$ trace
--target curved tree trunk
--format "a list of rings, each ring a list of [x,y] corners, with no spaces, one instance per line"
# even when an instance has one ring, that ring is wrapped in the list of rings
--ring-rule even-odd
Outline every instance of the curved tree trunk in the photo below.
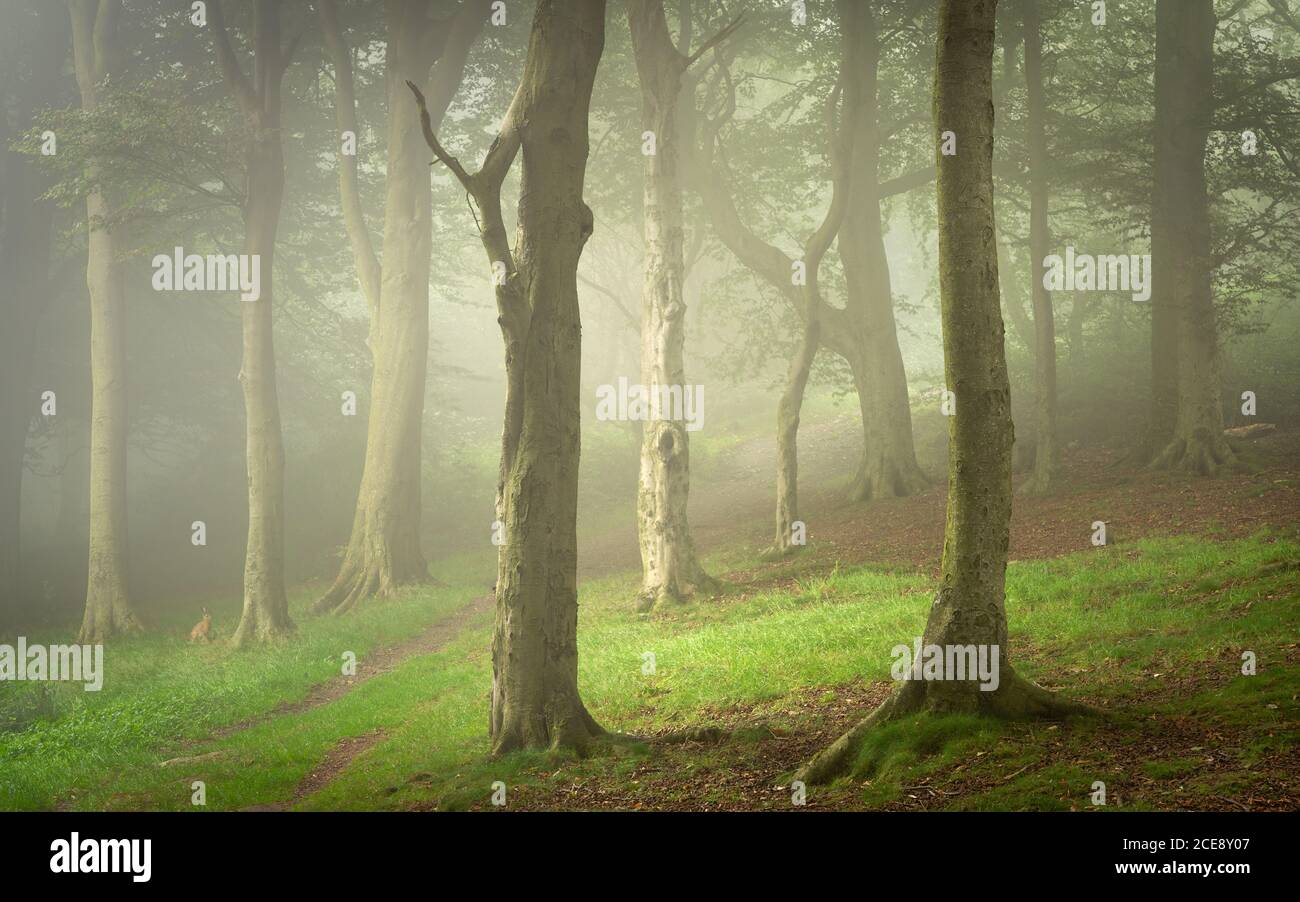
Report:
[[[96,643],[118,634],[138,630],[141,624],[129,598],[127,571],[127,491],[126,306],[117,246],[111,220],[112,209],[103,189],[98,186],[87,195],[88,243],[87,281],[91,308],[91,370],[92,376],[89,555],[86,605],[78,642]],[[119,69],[117,22],[122,10],[119,0],[76,0],[71,6],[75,67],[84,110],[96,109],[99,85],[108,74]],[[89,165],[91,184],[97,184],[94,161]]]
[[[815,308],[805,320],[800,342],[790,364],[785,387],[777,408],[777,466],[775,528],[773,545],[765,553],[765,557],[776,558],[790,554],[798,550],[793,537],[793,524],[800,519],[798,507],[798,465],[797,442],[801,408],[820,340],[820,323]]]
[[[1216,21],[1211,0],[1159,1],[1157,7],[1155,194],[1152,223],[1153,301],[1153,364],[1165,368],[1153,377],[1153,398],[1167,390],[1171,374],[1176,390],[1176,411],[1169,434],[1163,434],[1169,411],[1166,402],[1153,417],[1153,439],[1167,438],[1168,444],[1158,450],[1153,466],[1209,475],[1236,460],[1224,437],[1219,378],[1219,347],[1213,297],[1209,214],[1204,159],[1210,124],[1203,106],[1213,87],[1213,43]],[[1177,344],[1172,368],[1165,359],[1175,340]],[[1156,326],[1157,310],[1166,317]]]
[[[344,613],[366,596],[392,594],[400,585],[425,580],[429,571],[420,547],[422,427],[428,359],[428,288],[431,246],[431,192],[426,155],[417,118],[409,116],[407,80],[425,86],[435,60],[443,55],[431,94],[435,128],[455,93],[472,40],[484,22],[487,4],[479,0],[466,0],[450,26],[428,19],[426,5],[415,0],[398,0],[387,5],[389,35],[387,48],[388,146],[382,268],[375,257],[361,213],[355,181],[355,158],[341,159],[340,186],[348,232],[371,313],[370,344],[373,366],[365,459],[350,539],[334,583],[313,610]],[[340,35],[332,2],[321,6],[323,33],[340,77],[335,95],[339,129],[357,131],[349,55]]]
[[[1050,238],[1048,219],[1047,149],[1042,64],[1042,43],[1038,0],[1023,0],[1024,55],[1027,96],[1027,121],[1029,158],[1031,289],[1034,338],[1035,382],[1035,438],[1033,471],[1023,487],[1028,494],[1048,494],[1056,487],[1060,476],[1060,449],[1057,430],[1057,377],[1054,316],[1051,297],[1042,280],[1042,264],[1049,252]]]
[[[1007,621],[1003,602],[1011,512],[1011,458],[1013,431],[999,291],[992,174],[993,131],[992,62],[996,0],[941,0],[935,85],[936,148],[940,131],[951,130],[958,136],[959,154],[937,157],[940,285],[946,382],[957,394],[957,412],[949,421],[948,509],[940,584],[922,640],[925,645],[973,645],[999,649],[1000,683],[995,691],[983,691],[975,679],[905,680],[883,705],[806,765],[797,779],[823,783],[849,768],[864,732],[891,718],[917,711],[982,714],[1013,717],[1052,716],[1078,710],[1015,674],[1006,662]]]
[[[661,0],[633,0],[628,5],[628,16],[642,96],[642,127],[656,136],[656,152],[644,157],[643,219],[645,266],[641,318],[641,383],[652,393],[663,387],[687,391],[684,363],[686,307],[683,295],[684,272],[679,103],[688,59],[672,44]],[[668,410],[661,419],[649,419],[644,423],[640,460],[637,514],[643,575],[639,606],[644,609],[678,602],[715,584],[699,563],[690,531],[687,510],[689,491],[689,435],[685,422]]]

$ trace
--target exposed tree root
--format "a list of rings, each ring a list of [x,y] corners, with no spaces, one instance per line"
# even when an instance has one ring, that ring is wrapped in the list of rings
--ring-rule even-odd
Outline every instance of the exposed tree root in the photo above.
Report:
[[[1152,468],[1205,476],[1214,475],[1222,469],[1232,469],[1237,463],[1235,453],[1222,434],[1206,426],[1194,428],[1189,435],[1176,437],[1150,464]]]
[[[930,486],[929,480],[914,461],[903,462],[893,459],[877,459],[870,462],[865,459],[860,465],[848,493],[848,501],[856,502],[911,496],[925,492]]]
[[[724,583],[708,574],[696,563],[692,568],[692,573],[689,581],[675,585],[665,583],[653,588],[644,587],[638,595],[636,610],[642,613],[667,609],[685,603],[695,596],[716,594],[722,587]]]
[[[344,614],[354,609],[358,602],[371,597],[390,597],[396,593],[400,586],[418,582],[424,566],[406,568],[407,572],[399,574],[398,568],[388,556],[378,558],[360,553],[355,555],[350,551],[339,573],[330,589],[310,608],[313,614],[327,613]]]
[[[246,609],[230,641],[233,648],[242,649],[257,644],[279,642],[292,638],[297,632],[296,626],[286,611],[282,614],[268,612],[262,607],[251,611]]]
[[[562,715],[549,706],[544,716],[532,718],[515,718],[501,727],[492,738],[492,758],[525,749],[572,750],[582,757],[588,756],[594,742],[611,739],[612,735],[599,725],[579,700],[575,700]]]
[[[905,681],[869,715],[817,755],[795,774],[795,779],[810,785],[826,783],[848,774],[864,738],[871,730],[897,718],[922,712],[937,714],[974,713],[1009,720],[1060,720],[1070,716],[1100,716],[1103,712],[1085,704],[1067,700],[1004,668],[1000,687],[994,692],[968,691],[953,692],[954,684],[916,680]]]

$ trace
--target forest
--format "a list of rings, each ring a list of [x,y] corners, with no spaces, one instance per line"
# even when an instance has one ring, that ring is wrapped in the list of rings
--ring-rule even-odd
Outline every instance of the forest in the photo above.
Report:
[[[1222,816],[1300,811],[1300,2],[1264,0],[0,0],[0,812],[58,812],[57,836],[89,812],[858,812],[888,819],[909,812],[1207,812]],[[74,837],[41,868],[90,871]]]

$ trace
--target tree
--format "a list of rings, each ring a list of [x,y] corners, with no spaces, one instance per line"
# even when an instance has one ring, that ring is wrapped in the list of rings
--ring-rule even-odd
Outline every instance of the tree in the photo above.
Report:
[[[282,638],[295,630],[288,611],[284,574],[284,449],[277,387],[272,314],[274,259],[284,186],[284,159],[280,127],[281,83],[298,41],[282,48],[279,0],[259,0],[254,4],[252,34],[254,73],[251,81],[242,70],[233,49],[219,1],[210,3],[209,19],[222,72],[243,116],[247,195],[243,209],[246,255],[259,257],[261,282],[256,300],[241,301],[243,356],[239,377],[245,404],[249,519],[244,575],[243,615],[231,641],[237,646]]]
[[[848,76],[856,81],[860,108],[854,115],[851,195],[836,247],[844,267],[846,287],[845,308],[832,314],[838,320],[827,334],[827,343],[849,362],[861,412],[864,441],[863,456],[848,496],[854,501],[907,496],[923,491],[930,483],[916,462],[906,373],[897,334],[881,204],[885,198],[929,182],[934,169],[922,169],[891,180],[882,180],[879,69],[882,50],[877,15],[870,4],[854,4],[844,22],[857,41],[856,63]]]
[[[491,747],[496,755],[525,747],[582,747],[604,732],[582,704],[577,685],[577,482],[580,442],[580,363],[581,335],[576,272],[581,251],[593,229],[593,214],[583,200],[591,91],[604,44],[605,0],[541,0],[534,16],[523,75],[504,122],[479,171],[471,175],[438,142],[425,99],[416,84],[407,82],[418,102],[427,145],[463,185],[476,206],[480,238],[493,270],[505,275],[495,280],[499,322],[505,347],[507,389],[497,498],[506,538],[499,551],[490,722]],[[501,211],[500,187],[516,155],[522,153],[517,249],[510,248]]]
[[[1029,237],[1035,380],[1035,444],[1033,472],[1023,487],[1030,494],[1046,494],[1054,488],[1060,476],[1060,450],[1057,433],[1057,383],[1054,315],[1051,297],[1041,277],[1041,269],[1050,245],[1048,217],[1047,149],[1039,0],[1023,0],[1023,27],[1030,207],[1030,233]]]
[[[641,92],[642,128],[655,139],[655,152],[644,156],[643,226],[645,257],[641,313],[641,381],[652,394],[673,387],[686,391],[684,360],[686,309],[683,293],[684,271],[681,129],[683,77],[693,62],[735,28],[735,22],[689,56],[672,43],[662,0],[629,0],[627,13]],[[715,584],[698,561],[688,522],[687,507],[689,492],[689,435],[683,421],[672,419],[670,410],[662,419],[648,419],[643,428],[637,501],[639,541],[643,571],[640,606],[645,609],[680,600]]]
[[[142,626],[130,600],[127,573],[127,490],[126,309],[118,245],[114,232],[112,201],[100,180],[100,164],[92,159],[87,168],[91,188],[86,199],[88,230],[87,285],[90,293],[92,398],[88,583],[85,611],[78,642],[97,643],[118,634],[136,631]],[[75,72],[84,111],[95,111],[106,80],[123,69],[117,31],[122,9],[120,0],[74,0],[70,3]]]
[[[1236,459],[1224,436],[1219,381],[1219,346],[1212,287],[1213,269],[1205,160],[1210,121],[1207,99],[1213,94],[1213,50],[1216,25],[1212,0],[1181,2],[1158,0],[1156,10],[1156,39],[1154,189],[1152,207],[1152,403],[1150,427],[1153,466],[1209,474]]]
[[[486,0],[465,0],[449,19],[430,19],[424,0],[396,0],[387,4],[388,32],[386,81],[388,101],[387,164],[382,266],[374,251],[364,219],[357,184],[357,157],[340,154],[339,182],[345,223],[362,288],[370,308],[373,367],[365,462],[350,539],[337,578],[313,610],[345,612],[366,596],[391,594],[399,585],[425,579],[428,569],[420,548],[421,494],[421,432],[428,364],[429,265],[432,240],[431,190],[426,157],[417,121],[407,113],[406,80],[427,87],[433,125],[437,129],[460,84],[470,48],[486,20],[490,5]],[[335,70],[338,131],[358,134],[350,49],[345,44],[333,0],[320,3],[321,30]]]
[[[725,84],[723,110],[703,123],[694,173],[695,188],[719,238],[743,264],[778,290],[800,314],[801,332],[777,410],[777,479],[775,535],[767,556],[782,556],[798,549],[793,540],[793,524],[799,519],[798,500],[797,436],[801,408],[812,365],[825,334],[824,322],[829,318],[841,324],[843,311],[830,307],[822,297],[818,277],[821,264],[846,215],[851,172],[850,158],[861,83],[851,75],[863,50],[861,33],[850,24],[863,16],[863,10],[853,3],[840,2],[841,50],[839,74],[824,111],[832,173],[832,200],[819,226],[805,242],[801,259],[795,260],[754,233],[741,218],[727,185],[729,169],[720,134],[735,112],[735,88],[724,60],[718,60],[718,80]]]
[[[951,131],[958,141],[956,154],[937,153],[940,286],[946,383],[956,396],[956,411],[949,421],[948,507],[939,592],[930,609],[923,645],[984,647],[998,650],[1001,662],[998,688],[985,692],[974,679],[905,680],[878,709],[810,761],[796,778],[808,782],[824,782],[846,771],[862,737],[872,728],[891,719],[921,711],[1021,717],[1048,717],[1084,711],[1017,675],[1006,661],[1007,620],[1003,601],[1010,527],[1012,423],[999,290],[992,175],[993,130],[992,61],[996,0],[940,0],[934,97],[936,149],[943,131]]]
[[[53,202],[42,198],[48,184],[32,157],[10,148],[9,97],[20,131],[30,125],[38,109],[63,92],[63,80],[58,76],[67,57],[68,14],[56,4],[34,5],[29,14],[14,3],[10,39],[13,46],[4,48],[6,63],[0,67],[0,278],[7,287],[0,312],[6,325],[0,332],[0,457],[0,630],[16,620],[21,599],[21,502],[24,459],[31,416],[38,394],[32,379],[35,331],[52,289],[49,277],[53,231]]]

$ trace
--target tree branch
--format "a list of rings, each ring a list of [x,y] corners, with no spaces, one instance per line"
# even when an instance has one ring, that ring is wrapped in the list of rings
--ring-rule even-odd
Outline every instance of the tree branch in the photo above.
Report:
[[[252,84],[241,68],[234,53],[225,22],[220,0],[211,0],[209,7],[209,27],[213,31],[216,54],[225,79],[230,86],[242,111],[247,115],[255,113],[259,108],[258,98]]]

